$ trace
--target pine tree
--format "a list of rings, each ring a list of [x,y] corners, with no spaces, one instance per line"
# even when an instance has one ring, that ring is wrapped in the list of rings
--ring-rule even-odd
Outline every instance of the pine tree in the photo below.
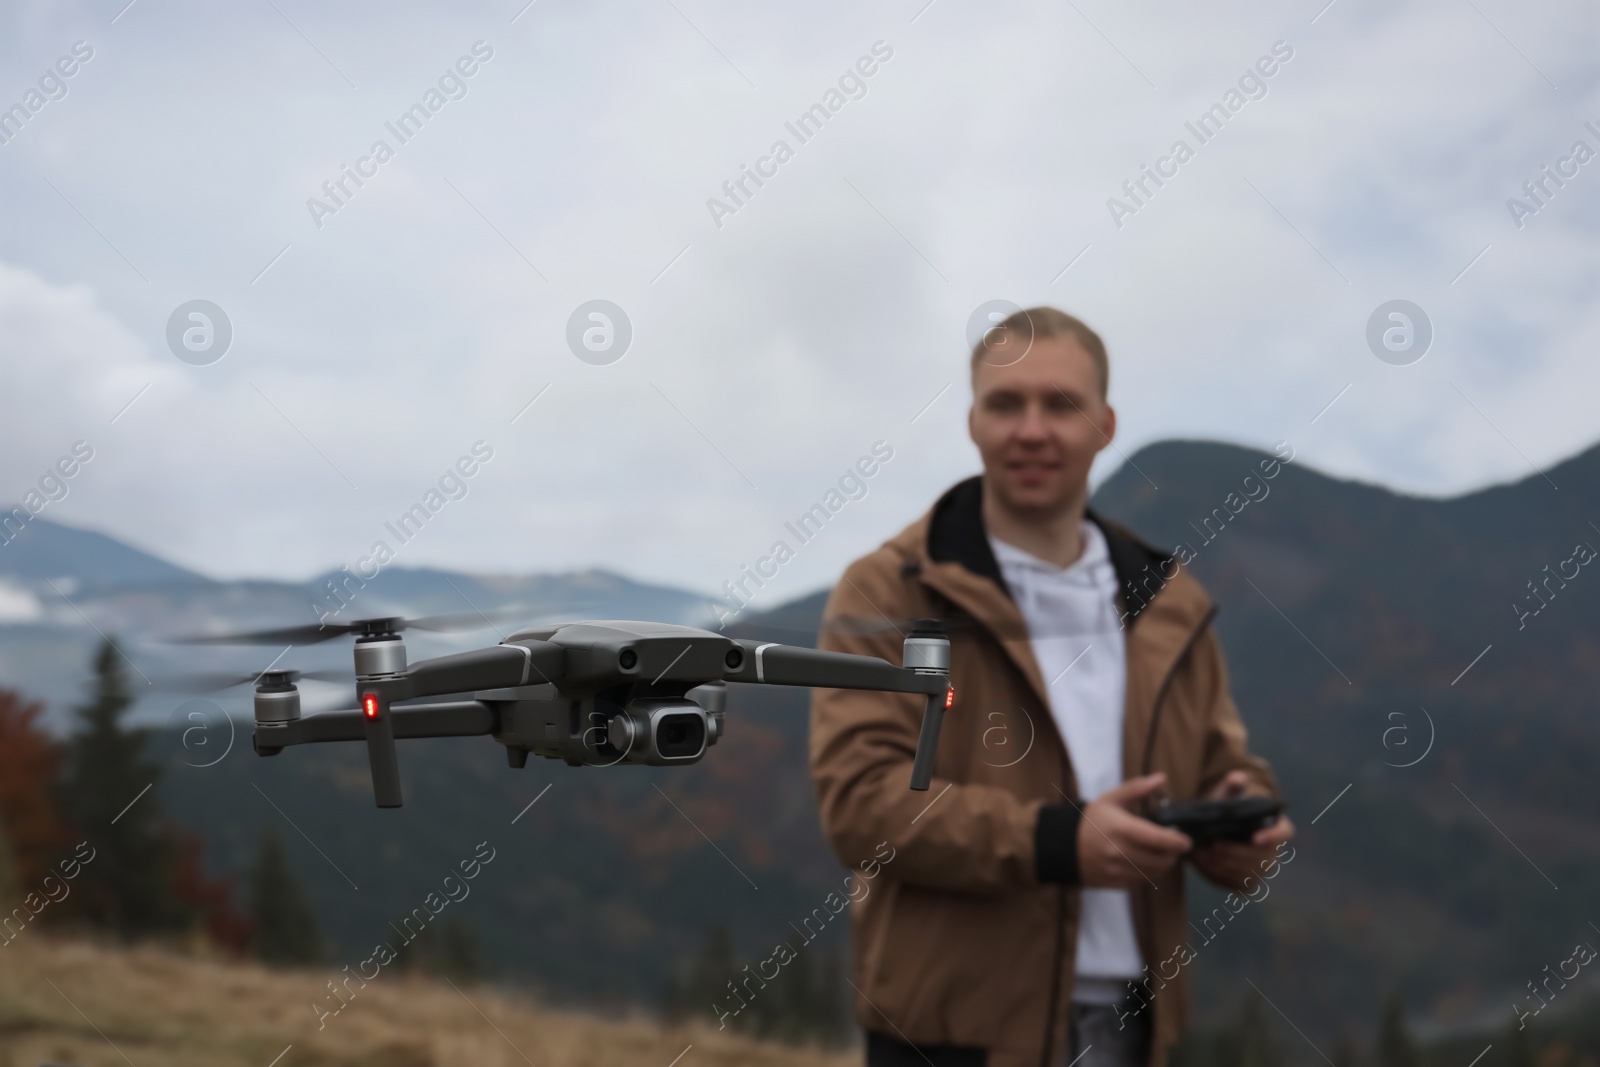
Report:
[[[1357,1042],[1351,1030],[1347,1027],[1341,1031],[1335,1045],[1332,1060],[1335,1067],[1359,1067],[1361,1060]]]
[[[460,984],[474,984],[482,978],[484,967],[479,943],[472,927],[464,921],[452,918],[439,924],[437,942],[432,945],[426,963],[430,972]]]
[[[93,659],[95,675],[88,700],[76,708],[77,728],[67,743],[60,804],[74,835],[94,848],[94,859],[83,866],[76,890],[71,896],[73,913],[93,925],[125,938],[181,930],[194,919],[174,894],[174,871],[180,851],[178,839],[167,821],[155,791],[162,769],[143,754],[151,731],[123,726],[122,718],[131,702],[121,656],[112,639],[105,639]]]
[[[1381,1014],[1377,1048],[1377,1060],[1380,1067],[1420,1067],[1421,1061],[1417,1047],[1410,1033],[1405,1020],[1403,1004],[1398,994],[1391,994],[1386,1000]]]
[[[22,896],[10,839],[3,826],[0,826],[0,916],[7,914],[21,902]],[[0,933],[0,937],[14,936],[7,932]]]
[[[838,1046],[847,1043],[852,1033],[851,1003],[846,994],[846,977],[848,964],[838,951],[831,949],[822,955],[818,985],[818,1015],[816,1033],[822,1044],[829,1046]]]
[[[1514,1020],[1510,1028],[1508,1039],[1508,1053],[1505,1061],[1509,1067],[1534,1067],[1535,1061],[1530,1032],[1525,1027]]]
[[[1177,1044],[1172,1047],[1169,1057],[1169,1067],[1214,1067],[1216,1060],[1214,1053],[1215,1038],[1209,1033],[1192,1028],[1184,1032]]]
[[[1272,1038],[1262,1011],[1260,998],[1247,995],[1242,1008],[1238,1031],[1238,1049],[1236,1062],[1242,1067],[1281,1067],[1286,1061],[1282,1050]]]
[[[250,917],[255,926],[255,949],[257,957],[268,964],[286,966],[313,964],[323,959],[323,941],[312,901],[294,872],[282,839],[272,827],[263,830],[257,863],[250,877]]]
[[[394,927],[401,935],[395,944],[397,956],[392,968],[395,974],[410,976],[420,975],[428,969],[428,961],[433,952],[435,936],[431,926],[423,926],[416,930],[409,921],[403,931],[398,927]]]
[[[816,997],[812,950],[808,944],[803,944],[794,957],[769,983],[769,987],[752,1007],[756,1009],[760,1035],[774,1037],[789,1043],[801,1043],[811,1035],[815,1027]]]
[[[741,1003],[726,986],[739,972],[731,937],[726,927],[719,925],[710,932],[700,952],[664,983],[663,1012],[670,1021],[681,1021],[689,1018],[718,1019],[722,1012],[728,1016],[719,1024],[748,1031],[752,1018],[749,1011],[731,1014],[740,1010]]]

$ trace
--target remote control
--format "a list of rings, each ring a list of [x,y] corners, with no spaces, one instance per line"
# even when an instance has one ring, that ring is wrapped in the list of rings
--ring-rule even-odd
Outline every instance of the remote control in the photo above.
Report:
[[[1188,835],[1198,846],[1220,841],[1249,842],[1256,831],[1274,823],[1285,806],[1283,802],[1259,795],[1219,800],[1200,800],[1164,804],[1149,817],[1157,824],[1174,828]]]

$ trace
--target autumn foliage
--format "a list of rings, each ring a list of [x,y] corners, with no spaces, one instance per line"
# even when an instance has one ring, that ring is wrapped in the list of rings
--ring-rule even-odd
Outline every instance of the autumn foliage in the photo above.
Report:
[[[15,691],[0,689],[0,826],[10,839],[19,886],[37,887],[56,859],[72,850],[53,795],[60,764],[60,745],[40,725],[43,703],[28,701]]]
[[[100,929],[127,937],[197,933],[216,946],[237,956],[249,951],[255,924],[234,908],[232,879],[205,877],[200,837],[169,822],[153,797],[129,816],[124,797],[139,796],[138,782],[158,781],[161,768],[143,755],[148,730],[127,727],[120,721],[129,704],[114,646],[107,642],[95,657],[96,677],[89,702],[78,709],[78,729],[64,742],[56,740],[42,725],[43,704],[0,688],[0,845],[8,842],[16,896],[40,902],[39,891],[59,860],[73,853],[75,841],[90,841],[95,860],[87,864],[62,908],[29,907],[51,923]]]

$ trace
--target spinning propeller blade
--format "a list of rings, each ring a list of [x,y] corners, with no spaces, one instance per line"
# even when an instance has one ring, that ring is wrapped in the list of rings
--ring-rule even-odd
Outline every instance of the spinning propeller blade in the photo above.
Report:
[[[271,675],[282,676],[284,681],[292,683],[301,680],[328,681],[333,682],[350,680],[352,674],[347,670],[321,670],[309,671],[269,669],[250,673],[200,673],[157,677],[154,681],[156,688],[171,692],[202,693],[216,691],[250,683],[257,683]]]
[[[415,618],[385,617],[338,622],[314,624],[228,634],[202,635],[169,639],[168,643],[199,645],[224,644],[270,644],[309,645],[351,634],[398,633],[408,628],[433,632],[464,632],[493,626],[495,620],[502,620],[535,614],[534,609],[513,607],[489,611],[434,615]]]
[[[922,619],[880,616],[853,616],[839,615],[824,618],[818,628],[772,623],[758,619],[749,622],[730,625],[725,632],[734,635],[784,635],[789,641],[801,637],[815,639],[820,634],[848,636],[883,636],[904,638],[914,632]],[[1063,630],[1034,633],[1021,620],[993,625],[986,624],[969,615],[958,615],[938,620],[946,633],[953,637],[989,637],[1003,641],[1029,641],[1041,638],[1090,638],[1090,634]]]

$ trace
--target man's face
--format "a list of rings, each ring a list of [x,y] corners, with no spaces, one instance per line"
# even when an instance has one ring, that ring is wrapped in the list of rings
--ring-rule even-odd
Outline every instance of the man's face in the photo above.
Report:
[[[1023,358],[1005,366],[979,362],[974,375],[974,401],[969,414],[969,433],[983,460],[987,482],[1004,506],[1013,511],[1051,514],[1069,506],[1086,492],[1089,470],[1096,455],[1115,435],[1115,412],[1100,397],[1098,375],[1092,358],[1074,336],[1036,338]]]

